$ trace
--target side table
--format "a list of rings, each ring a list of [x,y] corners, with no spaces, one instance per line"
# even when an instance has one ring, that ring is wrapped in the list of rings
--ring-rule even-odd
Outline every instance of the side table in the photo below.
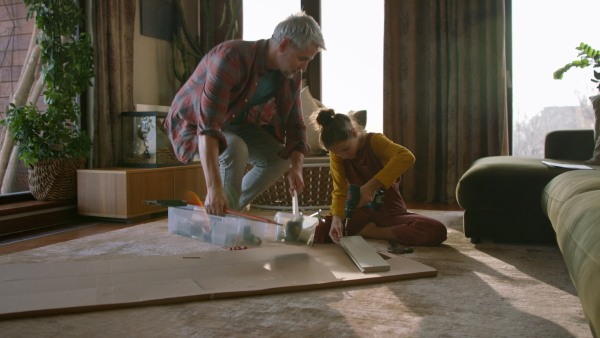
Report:
[[[183,199],[185,192],[192,191],[202,198],[206,195],[206,188],[202,168],[200,164],[155,168],[125,168],[121,167],[94,169],[81,169],[77,171],[78,201],[78,211],[80,215],[120,219],[125,220],[167,211],[167,208],[147,205],[141,202],[147,200],[160,200]]]

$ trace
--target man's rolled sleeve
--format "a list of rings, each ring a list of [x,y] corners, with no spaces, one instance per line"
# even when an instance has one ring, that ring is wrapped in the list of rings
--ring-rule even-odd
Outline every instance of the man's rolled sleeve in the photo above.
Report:
[[[209,57],[206,64],[206,78],[201,97],[200,106],[196,108],[199,112],[198,127],[198,135],[204,135],[216,138],[219,143],[219,154],[227,147],[227,141],[222,131],[226,125],[232,121],[235,117],[230,108],[230,99],[232,87],[240,81],[240,64],[230,57],[229,49],[221,47],[214,50],[214,54]]]
[[[212,137],[216,139],[217,139],[219,146],[219,153],[223,152],[227,146],[227,142],[225,137],[222,132],[222,131],[216,129],[212,129],[202,130],[199,129],[198,136],[202,135]]]

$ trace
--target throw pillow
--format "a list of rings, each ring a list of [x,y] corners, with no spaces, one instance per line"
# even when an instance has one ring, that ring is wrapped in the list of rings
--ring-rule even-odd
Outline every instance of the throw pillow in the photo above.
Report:
[[[584,162],[587,164],[600,165],[600,95],[590,97],[595,114],[595,123],[594,132],[595,146],[593,156],[590,160]]]
[[[349,111],[347,115],[353,120],[361,127],[364,129],[366,128],[367,120],[367,111],[365,110],[362,110],[358,111]]]
[[[327,152],[320,147],[319,140],[319,136],[318,132],[315,127],[310,121],[310,117],[313,112],[323,107],[320,102],[313,98],[311,94],[308,85],[302,89],[300,94],[301,96],[302,112],[305,124],[306,124],[307,136],[308,143],[311,148],[310,155],[323,155]]]
[[[315,125],[312,123],[310,118],[313,113],[319,109],[325,107],[320,101],[312,97],[308,86],[306,86],[300,91],[303,117],[307,130],[307,140],[311,148],[309,155],[323,155],[328,154],[326,150],[322,149],[319,143],[319,134]],[[367,110],[360,110],[358,111],[351,111],[346,114],[361,127],[366,129],[367,117]]]

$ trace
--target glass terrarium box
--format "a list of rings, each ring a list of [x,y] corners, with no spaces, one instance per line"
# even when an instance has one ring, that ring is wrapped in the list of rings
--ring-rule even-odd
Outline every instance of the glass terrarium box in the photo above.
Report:
[[[183,164],[175,157],[172,145],[168,137],[163,124],[168,113],[155,111],[148,111],[146,112],[121,112],[122,126],[122,166],[152,168],[174,166]]]

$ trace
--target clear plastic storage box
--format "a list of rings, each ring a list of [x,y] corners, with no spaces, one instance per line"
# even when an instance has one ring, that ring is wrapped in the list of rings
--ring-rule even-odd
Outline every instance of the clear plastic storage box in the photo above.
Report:
[[[169,233],[177,234],[221,246],[227,247],[258,246],[263,242],[267,223],[230,216],[223,217],[206,214],[203,208],[188,205],[187,207],[168,207],[168,229]]]
[[[275,241],[290,244],[295,244],[312,246],[314,241],[314,236],[318,223],[318,219],[315,217],[301,215],[303,214],[295,215],[292,213],[277,212],[273,220],[283,225],[277,227]]]

